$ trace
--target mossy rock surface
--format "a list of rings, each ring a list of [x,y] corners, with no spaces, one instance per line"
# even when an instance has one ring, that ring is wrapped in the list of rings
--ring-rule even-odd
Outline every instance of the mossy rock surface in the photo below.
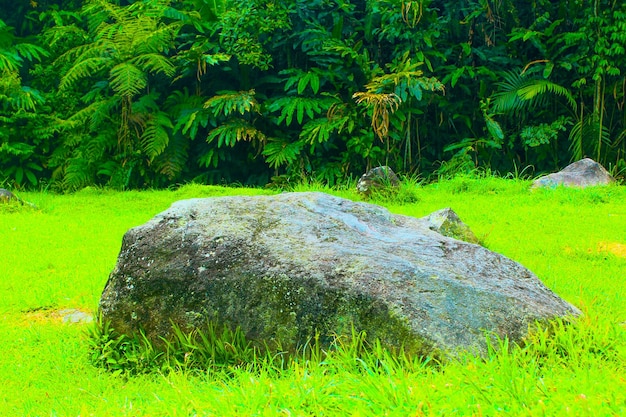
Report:
[[[319,334],[323,343],[336,335],[349,335],[353,330],[366,332],[370,339],[380,339],[386,346],[420,354],[443,352],[454,354],[462,350],[484,353],[486,349],[484,330],[517,340],[525,336],[533,321],[580,314],[578,310],[551,292],[528,270],[519,264],[479,246],[444,236],[430,229],[429,220],[391,214],[380,206],[347,200],[321,193],[285,193],[273,196],[207,198],[180,201],[145,224],[126,232],[116,266],[109,279],[100,302],[101,315],[119,332],[131,334],[143,329],[147,337],[155,342],[171,336],[173,322],[184,329],[200,328],[210,320],[242,329],[248,338],[261,344],[294,351]]]

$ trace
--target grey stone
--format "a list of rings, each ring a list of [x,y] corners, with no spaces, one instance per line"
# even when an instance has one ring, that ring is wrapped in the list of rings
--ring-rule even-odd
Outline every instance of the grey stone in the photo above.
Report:
[[[369,170],[369,171],[362,175],[357,184],[357,191],[367,196],[369,196],[374,190],[392,191],[401,185],[397,176],[391,168],[387,166],[380,166]]]
[[[77,309],[64,309],[57,312],[62,319],[63,323],[70,323],[74,324],[79,323],[89,323],[93,322],[93,315]]]
[[[10,191],[3,188],[0,188],[0,203],[17,203],[22,206],[26,206],[34,208],[37,208],[37,206],[29,202],[25,201],[21,199],[11,192]]]
[[[119,333],[132,334],[142,328],[149,339],[155,342],[172,335],[172,322],[184,329],[201,328],[210,320],[229,326],[240,326],[250,340],[292,351],[303,345],[319,332],[322,344],[329,342],[333,335],[349,335],[352,329],[366,331],[369,338],[379,338],[388,348],[403,346],[410,353],[452,355],[466,350],[479,354],[486,352],[485,331],[517,341],[524,337],[534,322],[559,317],[580,315],[580,311],[553,293],[534,275],[520,264],[480,246],[450,238],[431,230],[432,219],[393,215],[383,207],[344,199],[321,193],[285,193],[272,196],[249,196],[194,199],[177,202],[145,224],[130,230],[125,234],[119,256],[101,297],[100,313]]]
[[[429,215],[424,218],[428,225],[429,229],[437,232],[445,236],[471,243],[479,244],[479,240],[472,231],[459,217],[451,208],[444,208]]]
[[[585,158],[569,165],[559,172],[550,174],[539,178],[534,181],[532,187],[535,188],[542,187],[553,188],[560,185],[568,187],[574,187],[585,188],[589,186],[606,185],[615,181],[613,177],[609,174],[607,170],[598,163],[589,158]]]
[[[0,188],[0,202],[5,203],[12,201],[19,201],[19,199],[11,192],[10,191],[3,188]]]

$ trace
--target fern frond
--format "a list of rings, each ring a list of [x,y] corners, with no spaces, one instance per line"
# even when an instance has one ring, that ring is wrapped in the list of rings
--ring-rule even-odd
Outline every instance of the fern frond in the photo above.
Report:
[[[45,49],[37,45],[26,43],[20,43],[13,45],[13,48],[20,56],[29,61],[35,61],[33,60],[41,61],[42,57],[46,57],[50,54]]]
[[[272,112],[280,110],[281,113],[277,121],[278,125],[284,121],[287,126],[291,125],[295,114],[296,119],[299,124],[303,123],[305,114],[309,119],[313,119],[315,116],[327,111],[331,106],[337,102],[336,98],[329,97],[323,98],[314,98],[295,96],[287,96],[276,99],[268,105],[268,109]]]
[[[310,120],[309,122],[305,123],[299,136],[300,140],[310,144],[321,143],[325,142],[329,140],[333,132],[340,132],[351,120],[349,116],[344,116],[342,117],[332,117],[334,118],[327,117]]]
[[[18,92],[13,99],[13,108],[20,110],[24,110],[35,111],[38,104],[42,104],[45,100],[38,90],[33,89],[29,87],[23,86]]]
[[[273,168],[277,168],[281,166],[291,164],[297,160],[300,152],[304,145],[303,141],[289,142],[279,139],[271,138],[264,147],[262,153],[266,158],[266,162],[268,162],[269,166]]]
[[[228,116],[232,113],[236,112],[242,115],[258,108],[258,103],[255,98],[255,90],[252,89],[247,91],[219,91],[217,95],[211,98],[204,103],[204,108],[210,109],[215,116],[223,115]]]
[[[218,148],[224,146],[224,145],[232,147],[238,142],[242,140],[250,142],[254,140],[261,142],[265,142],[266,138],[265,135],[253,126],[244,120],[236,118],[225,123],[210,131],[207,137],[207,143],[212,143],[216,138],[218,141]]]
[[[134,65],[128,62],[123,62],[111,68],[110,75],[110,83],[113,90],[124,97],[131,98],[143,90],[147,85],[146,74]]]
[[[103,57],[92,57],[94,58],[89,58],[76,62],[76,64],[69,69],[61,79],[59,89],[62,90],[69,88],[75,84],[79,79],[92,76],[96,73],[104,68],[109,61],[109,58]]]
[[[155,20],[154,20],[149,24],[142,25],[140,34],[133,39],[132,47],[139,54],[161,53],[166,52],[173,46],[173,42],[177,34],[180,25],[176,24],[158,26]]]
[[[20,60],[15,57],[0,51],[0,71],[4,76],[4,73],[15,72],[19,70],[20,65]]]
[[[42,33],[43,40],[45,44],[51,47],[55,47],[59,42],[66,42],[68,38],[77,38],[88,39],[88,35],[84,29],[80,28],[73,24],[63,26],[62,21],[59,21],[55,27],[50,28],[46,30]],[[53,16],[58,12],[50,12]]]
[[[73,157],[68,160],[63,170],[62,188],[69,191],[72,191],[88,185],[93,182],[93,174],[87,161],[89,161],[82,154],[81,152],[77,151]]]
[[[115,135],[110,135],[103,131],[99,134],[93,137],[89,137],[83,144],[83,156],[91,163],[100,160],[105,154],[109,150],[114,148],[116,144]]]
[[[128,61],[145,71],[153,73],[161,73],[171,78],[176,72],[176,66],[172,63],[170,59],[165,56],[154,53],[146,54],[140,55],[135,58]]]
[[[99,105],[95,107],[95,110],[91,116],[89,123],[89,127],[91,131],[98,131],[102,129],[103,125],[106,126],[108,121],[109,123],[112,119],[112,115],[116,113],[112,111],[120,107],[122,99],[118,96],[113,96],[99,102]],[[115,121],[114,124],[118,124]]]
[[[166,112],[158,112],[150,117],[147,123],[147,125],[140,138],[141,145],[145,153],[151,161],[162,153],[167,147],[169,143],[170,137],[168,130],[173,128],[173,125]]]
[[[122,7],[106,0],[89,0],[83,7],[82,12],[83,16],[87,16],[88,20],[89,30],[93,33],[98,31],[97,29],[104,25],[106,22],[111,21],[119,23],[129,19],[131,16],[131,8]]]
[[[82,61],[91,58],[113,58],[116,52],[112,43],[107,40],[103,41],[98,39],[97,41],[90,43],[77,46],[65,52],[56,58],[54,62],[55,64],[64,64],[73,66]]]
[[[166,176],[171,180],[179,176],[185,167],[188,157],[188,150],[189,142],[181,135],[173,135],[170,139],[168,146],[162,154],[157,157],[153,163],[154,169],[158,172]]]
[[[90,104],[88,106],[84,107],[69,117],[66,122],[70,128],[85,124],[89,121],[92,116],[103,103],[103,101],[98,101]]]

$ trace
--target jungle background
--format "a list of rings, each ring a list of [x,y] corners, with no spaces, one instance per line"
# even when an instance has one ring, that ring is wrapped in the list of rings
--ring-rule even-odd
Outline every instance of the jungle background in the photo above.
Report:
[[[626,110],[626,2],[614,0],[457,0],[451,1],[345,0],[144,0],[140,1],[72,0],[0,0],[0,187],[72,191],[92,184],[122,189],[160,187],[189,182],[254,185],[279,184],[316,180],[331,186],[352,180],[371,167],[386,164],[407,177],[442,178],[479,170],[516,175],[553,171],[585,156],[596,159],[618,177],[626,171]]]

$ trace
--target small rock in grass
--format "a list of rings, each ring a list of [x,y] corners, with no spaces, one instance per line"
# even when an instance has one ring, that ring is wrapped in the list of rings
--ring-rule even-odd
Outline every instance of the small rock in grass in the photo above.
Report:
[[[82,311],[77,309],[64,309],[57,312],[62,319],[63,323],[89,323],[93,321],[93,315]]]
[[[439,233],[445,236],[475,244],[480,244],[479,240],[469,227],[465,224],[451,208],[444,208],[433,213],[424,218],[428,223],[430,229]]]
[[[393,191],[400,186],[400,181],[397,176],[391,168],[387,166],[381,166],[369,170],[368,172],[362,175],[357,184],[357,191],[365,196],[369,196],[374,191]]]
[[[19,199],[11,192],[10,191],[3,188],[0,188],[0,201],[1,203],[5,203],[13,201],[19,201]]]

